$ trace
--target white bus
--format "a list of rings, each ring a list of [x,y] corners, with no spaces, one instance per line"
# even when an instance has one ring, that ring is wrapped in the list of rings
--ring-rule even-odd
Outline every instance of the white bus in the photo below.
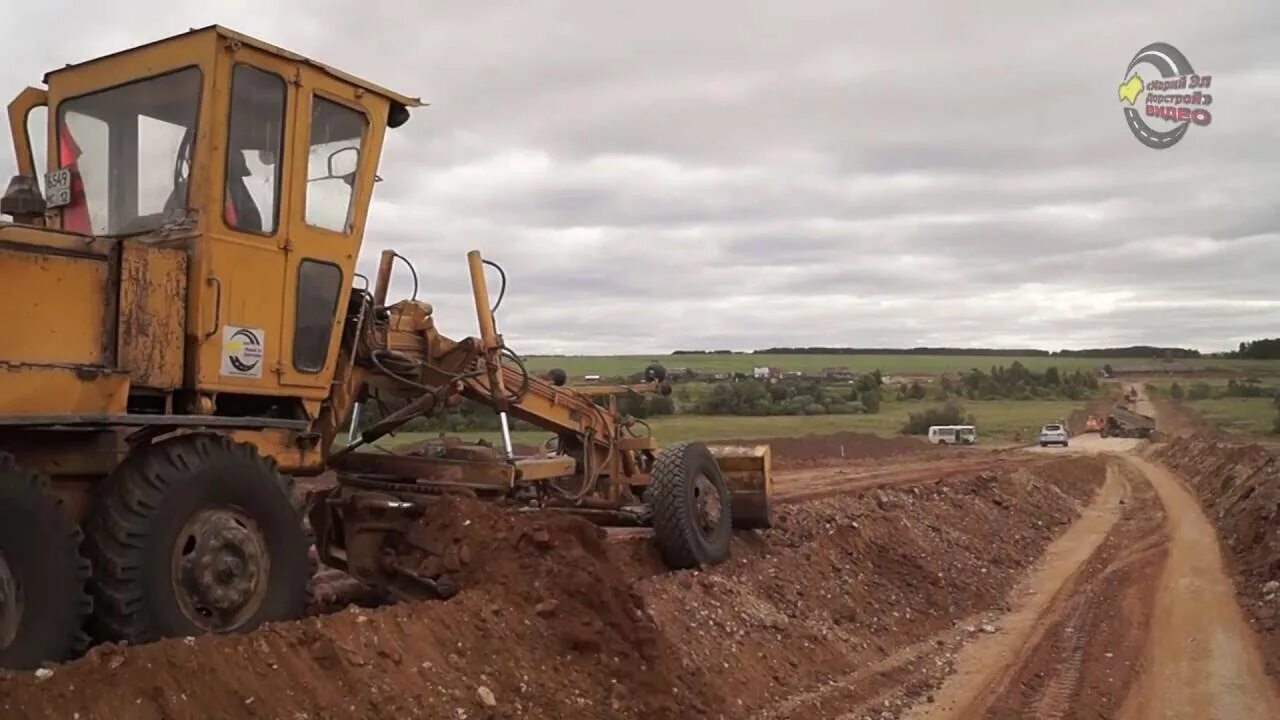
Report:
[[[930,426],[928,433],[928,439],[931,444],[974,444],[976,440],[976,427],[971,425],[947,425],[943,426]]]

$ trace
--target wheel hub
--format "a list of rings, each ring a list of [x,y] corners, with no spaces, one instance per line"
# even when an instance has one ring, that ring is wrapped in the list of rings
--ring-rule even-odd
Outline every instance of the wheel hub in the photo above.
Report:
[[[255,614],[265,595],[269,579],[270,561],[265,539],[256,524],[237,510],[229,509],[202,510],[188,521],[176,539],[173,557],[173,586],[180,608],[190,620],[205,631],[222,632],[235,630]]]
[[[704,534],[713,534],[720,523],[722,505],[719,490],[710,480],[703,475],[699,475],[694,482],[694,495],[696,519],[700,528]]]
[[[23,606],[21,590],[11,571],[3,552],[0,552],[0,648],[6,647],[13,642],[17,635],[23,612]]]

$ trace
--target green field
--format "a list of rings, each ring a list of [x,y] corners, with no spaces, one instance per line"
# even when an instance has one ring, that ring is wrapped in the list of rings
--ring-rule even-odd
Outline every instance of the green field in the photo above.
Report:
[[[1185,403],[1200,414],[1203,419],[1226,432],[1238,435],[1255,437],[1271,434],[1274,427],[1276,415],[1276,406],[1271,398],[1237,398],[1233,397],[1192,401]]]
[[[770,416],[766,417],[681,415],[653,418],[648,421],[655,436],[665,444],[685,440],[716,440],[798,436],[808,434],[825,434],[848,431],[873,433],[885,436],[896,435],[909,413],[938,405],[930,402],[904,401],[885,405],[881,413],[869,415]],[[965,411],[975,416],[980,441],[1012,441],[1017,433],[1025,442],[1045,423],[1066,419],[1072,410],[1083,407],[1082,403],[1067,401],[973,401],[964,403]],[[434,433],[399,433],[395,437],[385,439],[380,445],[387,448],[420,442]],[[550,435],[537,431],[513,433],[515,443],[540,446]],[[483,438],[495,444],[500,443],[500,435],[494,432],[457,433],[465,439]]]
[[[1195,411],[1203,420],[1227,433],[1259,439],[1275,438],[1273,431],[1277,412],[1274,399],[1268,397],[1214,397],[1203,399],[1181,401],[1185,406]],[[1210,386],[1214,394],[1223,394],[1227,384],[1227,378],[1217,377],[1184,381],[1180,383],[1185,394],[1195,383],[1202,382]],[[1171,382],[1147,383],[1154,393],[1165,398],[1170,397]],[[1276,382],[1272,381],[1263,386],[1267,388],[1274,388]]]
[[[845,368],[854,372],[868,372],[878,369],[887,374],[930,375],[1003,365],[1007,366],[1016,361],[1033,370],[1040,371],[1052,366],[1069,373],[1076,370],[1095,371],[1108,364],[1119,371],[1129,368],[1147,368],[1156,365],[1156,361],[1131,358],[1027,357],[915,355],[781,355],[737,353],[733,354],[685,355],[573,356],[531,356],[526,359],[531,370],[540,372],[559,367],[573,377],[596,374],[606,377],[624,376],[642,371],[651,362],[658,362],[669,369],[686,368],[701,372],[750,372],[753,367],[773,366],[787,372],[819,373],[825,368]],[[1176,361],[1200,369],[1216,369],[1231,373],[1280,374],[1280,361],[1218,359]]]

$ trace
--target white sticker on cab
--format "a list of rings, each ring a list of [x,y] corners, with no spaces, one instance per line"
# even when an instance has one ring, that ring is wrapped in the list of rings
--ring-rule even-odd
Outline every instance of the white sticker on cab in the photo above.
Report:
[[[227,325],[223,330],[221,372],[222,376],[261,378],[264,353],[265,336],[262,329]]]

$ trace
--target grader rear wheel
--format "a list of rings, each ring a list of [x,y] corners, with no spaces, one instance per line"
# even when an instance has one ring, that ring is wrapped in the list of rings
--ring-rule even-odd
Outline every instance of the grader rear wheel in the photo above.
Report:
[[[0,668],[25,669],[38,666],[42,663],[66,660],[84,648],[86,639],[82,631],[83,621],[92,606],[84,588],[89,575],[89,563],[80,554],[81,532],[63,510],[60,498],[50,492],[40,475],[19,469],[8,456],[0,452]]]
[[[171,636],[248,631],[266,622],[298,618],[303,612],[310,569],[305,532],[291,497],[291,483],[249,445],[237,444],[217,435],[193,435],[172,439],[142,450],[118,468],[90,521],[88,546],[97,571],[91,584],[97,604],[92,628],[99,639],[140,643]]]
[[[698,443],[677,443],[661,451],[654,465],[651,484],[645,495],[652,508],[655,537],[665,563],[674,570],[716,564],[727,558],[732,527],[730,493],[716,460],[706,446]]]

